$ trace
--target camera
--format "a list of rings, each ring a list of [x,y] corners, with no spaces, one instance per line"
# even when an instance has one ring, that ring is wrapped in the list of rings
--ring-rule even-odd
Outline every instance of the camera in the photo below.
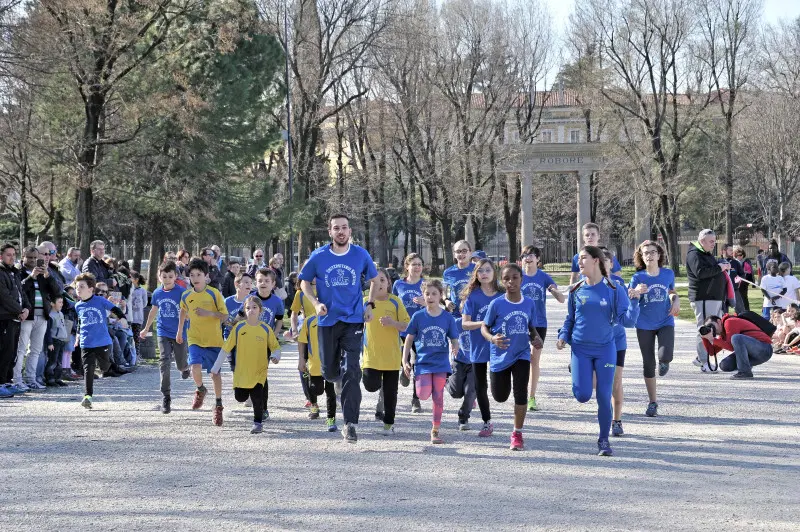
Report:
[[[37,259],[36,262],[36,267],[41,268],[45,267],[45,263],[44,259]]]
[[[699,335],[703,336],[714,333],[714,328],[710,325],[703,325],[698,329]]]

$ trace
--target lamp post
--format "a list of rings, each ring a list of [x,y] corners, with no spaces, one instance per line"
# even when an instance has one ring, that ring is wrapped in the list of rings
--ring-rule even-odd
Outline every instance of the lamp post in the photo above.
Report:
[[[291,95],[290,74],[289,51],[288,7],[287,0],[284,0],[283,4],[284,12],[284,31],[285,53],[285,72],[286,94],[286,114],[287,126],[285,134],[287,146],[288,191],[290,206],[293,199],[293,177],[292,154],[291,125]],[[289,264],[289,271],[294,270],[293,233],[293,225],[290,217],[289,226],[290,230],[288,246]]]

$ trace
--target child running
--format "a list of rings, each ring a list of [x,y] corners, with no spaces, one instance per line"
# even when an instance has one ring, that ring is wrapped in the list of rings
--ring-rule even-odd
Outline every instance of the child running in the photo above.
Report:
[[[484,338],[491,343],[489,365],[492,396],[498,402],[503,403],[510,397],[513,385],[514,405],[514,426],[510,439],[510,450],[520,451],[524,449],[523,436],[522,432],[527,410],[527,397],[530,368],[530,354],[532,349],[541,349],[542,343],[535,326],[535,308],[533,300],[522,295],[521,288],[523,272],[517,264],[508,264],[502,268],[500,277],[506,292],[504,297],[494,299],[489,305],[481,331]]]
[[[114,305],[107,299],[94,294],[96,279],[92,273],[82,273],[75,278],[77,295],[79,299],[76,308],[79,324],[78,335],[81,351],[84,374],[85,395],[80,405],[87,409],[92,409],[94,392],[93,385],[96,367],[98,363],[102,372],[107,372],[111,367],[111,358],[112,341],[108,331],[107,322],[107,312],[111,312],[119,321],[120,326],[128,328],[127,321],[122,310]]]
[[[421,288],[423,280],[422,273],[424,262],[420,255],[416,253],[410,253],[405,257],[404,262],[405,277],[397,280],[392,287],[392,293],[396,296],[400,298],[408,314],[412,315],[423,308],[424,303],[424,299]],[[414,380],[406,377],[405,373],[400,373],[400,383],[403,387],[412,386],[412,399],[411,401],[412,413],[421,413],[421,405],[415,389]],[[405,332],[402,332],[400,336],[402,342],[405,342]],[[414,362],[412,354],[411,363],[413,367]]]
[[[245,317],[244,306],[246,300],[253,290],[253,278],[246,272],[241,272],[234,278],[234,287],[236,292],[232,295],[225,298],[225,304],[228,314],[227,320],[223,323],[223,339],[226,340],[234,326]],[[231,371],[235,371],[236,357],[235,347],[230,353],[230,356],[228,361],[231,367]]]
[[[490,343],[482,335],[481,328],[490,304],[493,300],[503,295],[500,290],[493,261],[486,259],[481,259],[476,264],[468,283],[463,289],[461,294],[462,306],[462,317],[461,328],[466,331],[470,331],[470,359],[475,380],[477,401],[482,416],[483,426],[478,435],[480,437],[488,437],[492,435],[493,431],[488,393],[488,365],[490,358]]]
[[[221,322],[227,319],[228,314],[223,297],[217,289],[207,284],[208,264],[201,258],[192,258],[187,267],[190,282],[192,287],[184,292],[181,297],[180,315],[176,340],[178,344],[184,343],[183,329],[186,319],[190,320],[187,333],[188,347],[188,359],[193,379],[197,387],[192,405],[194,411],[202,407],[207,390],[203,383],[202,372],[203,368],[210,373],[216,362],[220,349],[223,344]],[[223,426],[222,386],[221,375],[216,373],[211,375],[216,401],[213,413],[213,423],[217,426]]]
[[[280,357],[280,345],[271,327],[259,319],[263,311],[261,299],[255,296],[248,296],[245,301],[244,308],[246,319],[234,325],[211,370],[212,376],[220,377],[220,372],[223,362],[235,348],[238,355],[233,375],[234,398],[241,403],[251,398],[253,408],[253,426],[250,434],[258,434],[263,432],[263,393],[268,371],[268,359],[276,363]]]
[[[431,435],[431,443],[436,444],[445,443],[440,436],[440,427],[443,408],[444,387],[450,367],[447,344],[449,340],[450,346],[449,351],[454,357],[458,350],[458,334],[454,316],[441,308],[444,287],[440,280],[426,280],[422,286],[426,307],[413,315],[407,328],[403,354],[403,370],[410,377],[412,370],[410,359],[412,343],[416,346],[416,361],[413,368],[418,396],[422,400],[432,399],[433,407],[433,415]]]
[[[457,354],[451,362],[452,373],[448,378],[446,384],[446,391],[455,399],[463,399],[462,404],[458,411],[459,430],[464,431],[470,430],[469,419],[476,399],[475,380],[475,374],[470,359],[470,339],[471,331],[462,328],[462,317],[456,319],[456,324],[459,335],[458,339],[459,349]]]
[[[256,274],[256,290],[253,294],[261,300],[263,308],[260,319],[271,327],[276,335],[278,335],[282,327],[285,309],[284,302],[274,292],[277,277],[274,271],[268,268],[260,268]],[[263,397],[264,405],[264,419],[269,419],[268,403],[269,393],[268,381],[265,381]]]
[[[535,327],[543,343],[547,334],[546,297],[548,292],[560,303],[564,303],[565,297],[558,289],[557,285],[549,275],[539,268],[541,253],[540,249],[531,245],[522,248],[521,258],[523,271],[522,294],[534,301],[535,309]],[[540,373],[540,365],[541,349],[533,348],[531,352],[531,368],[529,388],[528,411],[536,411],[539,407],[536,401],[536,395]]]
[[[373,293],[374,301],[373,319],[365,324],[362,370],[362,381],[366,390],[370,392],[381,391],[383,398],[382,418],[384,423],[382,435],[393,435],[396,410],[401,355],[400,344],[400,333],[405,331],[410,319],[405,307],[399,297],[389,293],[390,278],[386,269],[380,268]]]
[[[629,286],[637,291],[641,295],[639,316],[635,323],[638,342],[643,359],[643,372],[649,400],[645,415],[652,418],[658,415],[656,372],[656,362],[658,362],[658,377],[666,376],[673,357],[675,340],[674,317],[678,315],[680,310],[679,298],[675,290],[675,276],[672,270],[663,267],[666,261],[664,250],[658,243],[648,240],[640,244],[634,254],[634,264],[638,270],[632,277]],[[658,343],[658,350],[656,358],[656,339]]]
[[[299,331],[303,320],[316,315],[316,310],[310,299],[301,290],[297,289],[294,294],[290,308],[290,328],[284,334],[284,338],[290,340],[294,340],[298,338]],[[301,372],[300,377],[301,384],[306,401],[305,408],[310,408],[312,402],[309,390],[309,375]],[[316,295],[316,280],[312,280],[311,284],[314,295]],[[305,261],[301,267],[305,265]]]
[[[318,397],[325,393],[327,413],[326,420],[326,431],[335,432],[339,430],[335,422],[336,408],[336,393],[334,384],[323,379],[319,351],[317,316],[312,315],[301,322],[298,338],[298,370],[301,375],[308,375],[308,385],[304,388],[308,390],[310,404],[308,415],[309,419],[319,419]]]
[[[169,414],[171,410],[171,380],[170,369],[173,358],[183,380],[189,378],[190,372],[185,344],[176,342],[179,323],[181,297],[185,290],[176,284],[177,274],[177,268],[175,263],[171,261],[166,261],[159,266],[158,276],[161,284],[153,293],[151,300],[151,309],[146,322],[140,333],[140,339],[145,340],[154,320],[158,320],[156,329],[159,351],[160,381],[160,389],[163,397],[161,409],[162,414]]]
[[[625,313],[629,306],[629,298],[626,292],[617,288],[616,284],[609,281],[602,250],[593,246],[586,246],[579,252],[578,269],[585,279],[574,286],[569,295],[567,316],[559,334],[557,347],[560,351],[569,343],[572,349],[571,368],[573,394],[580,403],[588,402],[592,398],[594,376],[596,380],[599,428],[598,451],[599,456],[612,456],[613,452],[609,442],[609,435],[612,418],[611,400],[616,362],[616,345],[614,335],[614,327],[619,317]]]

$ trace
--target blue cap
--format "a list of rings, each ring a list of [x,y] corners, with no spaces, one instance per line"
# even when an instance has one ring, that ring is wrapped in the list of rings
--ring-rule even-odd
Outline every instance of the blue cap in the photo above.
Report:
[[[477,250],[472,253],[471,258],[475,258],[484,259],[488,258],[487,254],[483,251],[481,250]]]

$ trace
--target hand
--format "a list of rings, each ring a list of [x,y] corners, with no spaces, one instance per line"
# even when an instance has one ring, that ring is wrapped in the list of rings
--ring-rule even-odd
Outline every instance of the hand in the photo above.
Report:
[[[458,354],[459,348],[457,344],[455,345],[451,345],[450,348],[451,364]]]
[[[146,329],[140,332],[139,336],[141,340],[146,340],[148,332]]]
[[[446,310],[449,312],[453,312],[456,308],[455,303],[451,301],[448,300],[445,305]]]
[[[702,338],[708,341],[713,344],[714,337],[712,333],[709,333],[705,335],[701,335],[701,339]]]
[[[558,339],[556,343],[556,346],[558,350],[563,350],[566,345],[566,342],[562,339]]]
[[[212,316],[216,313],[215,312],[205,309],[201,308],[197,308],[196,310],[195,308],[195,314],[200,317],[207,317]]]
[[[274,357],[271,357],[270,360],[270,362],[274,364],[278,364],[279,363],[279,359]]]
[[[283,333],[283,337],[287,339],[293,339],[297,337],[298,336],[296,332],[292,330],[287,330]]]
[[[50,276],[49,268],[46,265],[42,270],[44,277],[47,278]]]
[[[183,333],[182,329],[178,331],[176,337],[176,343],[181,344],[183,343]]]
[[[393,326],[394,324],[394,320],[388,316],[382,316],[379,320],[382,326]]]
[[[373,317],[373,311],[371,307],[372,306],[366,306],[364,312],[363,317],[364,315],[364,322],[367,323],[371,321]]]
[[[328,311],[326,306],[323,303],[319,302],[315,305],[314,305],[316,312],[317,316],[323,316],[327,315]]]
[[[671,313],[671,315],[675,317],[679,316],[680,310],[680,302],[679,298],[676,297],[673,301],[670,313]]]
[[[53,351],[54,349],[54,345],[48,345],[48,349],[49,351]]]
[[[42,274],[43,274],[43,269],[39,267],[35,267],[32,271],[31,273],[31,277],[35,278]]]
[[[300,357],[298,360],[298,371],[301,373],[306,373],[307,369],[306,366],[306,362],[304,358]]]
[[[531,343],[534,349],[540,350],[543,346],[543,343],[541,338],[537,336]]]
[[[510,340],[500,333],[492,336],[491,343],[500,348],[504,349],[508,348],[510,344]]]
[[[19,316],[19,320],[21,321],[25,321],[27,318],[29,314],[29,309],[25,308],[24,308],[20,314]]]
[[[423,296],[417,296],[412,299],[412,301],[416,304],[421,306],[425,306],[425,300]]]
[[[720,264],[720,266],[723,271],[730,271],[731,269],[731,267],[730,263],[724,263]]]
[[[409,361],[407,360],[403,362],[403,370],[406,377],[411,378],[412,374],[412,367]]]
[[[634,288],[630,288],[629,290],[628,288],[628,295],[629,299],[639,299],[640,295],[638,291]]]
[[[646,294],[649,290],[649,289],[648,285],[641,283],[635,287],[636,291],[641,295],[642,295]]]

